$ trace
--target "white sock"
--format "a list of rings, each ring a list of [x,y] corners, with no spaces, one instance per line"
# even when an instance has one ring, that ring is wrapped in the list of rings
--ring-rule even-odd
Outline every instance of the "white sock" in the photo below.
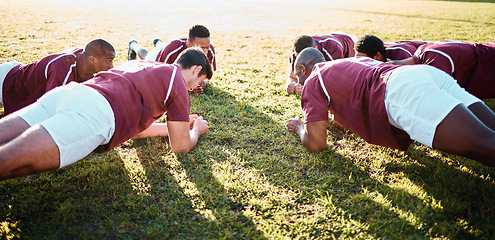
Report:
[[[130,47],[133,51],[138,52],[139,49],[143,47],[141,46],[135,42],[131,42],[130,45]]]

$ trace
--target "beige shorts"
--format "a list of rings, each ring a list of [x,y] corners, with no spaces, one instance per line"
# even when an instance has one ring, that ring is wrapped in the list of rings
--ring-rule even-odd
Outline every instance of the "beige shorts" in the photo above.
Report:
[[[36,102],[14,113],[23,119],[31,126],[39,124],[45,128],[55,142],[59,149],[60,157],[60,168],[76,162],[91,153],[94,149],[100,145],[108,143],[113,135],[115,127],[114,115],[111,107],[106,98],[92,88],[73,82],[69,84],[55,88],[45,94]]]
[[[10,61],[12,62],[8,62],[0,64],[0,104],[4,105],[3,104],[3,94],[2,96],[3,88],[3,84],[6,76],[10,71],[12,68],[20,64],[21,63],[19,63],[15,61]]]
[[[403,130],[407,132],[412,139],[430,147],[432,147],[433,140],[437,126],[451,111],[455,107],[460,104],[464,104],[467,107],[474,103],[482,101],[460,87],[454,79],[443,71],[428,65],[413,65],[409,66],[403,66],[394,70],[388,79],[386,87],[385,100],[385,105],[391,125]]]

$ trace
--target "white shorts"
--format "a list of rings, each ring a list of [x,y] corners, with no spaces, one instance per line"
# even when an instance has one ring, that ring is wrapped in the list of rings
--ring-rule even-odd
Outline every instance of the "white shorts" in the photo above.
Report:
[[[409,66],[403,66],[394,70],[388,79],[386,87],[385,100],[385,105],[389,120],[392,125],[407,132],[412,139],[430,147],[432,147],[433,140],[437,126],[451,111],[455,107],[460,104],[464,104],[467,107],[474,103],[482,101],[462,89],[453,78],[444,72],[434,67],[426,65],[411,65]]]
[[[20,64],[21,63],[19,63],[15,61],[10,61],[12,62],[7,62],[0,64],[0,104],[4,105],[3,104],[3,94],[2,96],[3,88],[3,84],[6,76],[10,71],[12,68]]]
[[[156,61],[158,56],[158,55],[161,51],[166,45],[164,42],[160,41],[152,50],[148,52],[147,57],[146,55],[145,60],[147,60]]]
[[[76,162],[91,153],[94,149],[100,145],[108,143],[113,135],[115,127],[114,115],[111,107],[106,98],[92,88],[73,82],[69,84],[55,88],[45,94],[36,102],[18,111],[13,113],[23,119],[31,126],[39,124],[45,128],[55,142],[59,149],[60,157],[60,168]]]

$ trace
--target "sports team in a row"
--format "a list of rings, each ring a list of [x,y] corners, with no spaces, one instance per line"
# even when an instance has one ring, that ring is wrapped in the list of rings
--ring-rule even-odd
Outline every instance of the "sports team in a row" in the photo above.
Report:
[[[0,102],[4,108],[4,116],[0,121],[0,179],[7,179],[63,167],[78,161],[92,152],[105,152],[132,138],[167,136],[173,152],[188,152],[196,145],[200,136],[208,130],[208,123],[202,116],[190,115],[189,91],[202,94],[216,68],[215,51],[210,42],[210,31],[201,24],[189,28],[189,37],[174,40],[166,44],[159,39],[153,41],[155,48],[149,51],[133,40],[129,42],[128,61],[113,69],[115,50],[111,44],[101,39],[92,40],[86,47],[51,55],[26,65],[13,61],[0,64]],[[311,36],[299,35],[294,41],[286,87],[287,93],[300,94],[305,123],[298,118],[288,120],[287,130],[296,133],[304,146],[313,151],[324,150],[327,145],[327,128],[329,123],[335,123],[359,136],[370,143],[397,149],[406,150],[413,141],[447,152],[468,157],[490,166],[495,166],[495,114],[480,99],[495,98],[495,42],[483,43],[471,43],[445,40],[432,42],[416,40],[385,43],[375,36],[367,35],[359,39],[344,33],[334,33],[326,35]],[[166,123],[155,122],[165,113],[167,118]]]

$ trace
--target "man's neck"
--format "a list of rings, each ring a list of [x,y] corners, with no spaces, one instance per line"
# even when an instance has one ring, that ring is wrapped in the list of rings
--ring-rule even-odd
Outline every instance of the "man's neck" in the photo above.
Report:
[[[76,81],[78,82],[82,82],[87,80],[93,77],[93,73],[88,69],[86,69],[90,66],[86,63],[87,56],[86,58],[82,53],[80,56],[79,54],[76,60]]]

